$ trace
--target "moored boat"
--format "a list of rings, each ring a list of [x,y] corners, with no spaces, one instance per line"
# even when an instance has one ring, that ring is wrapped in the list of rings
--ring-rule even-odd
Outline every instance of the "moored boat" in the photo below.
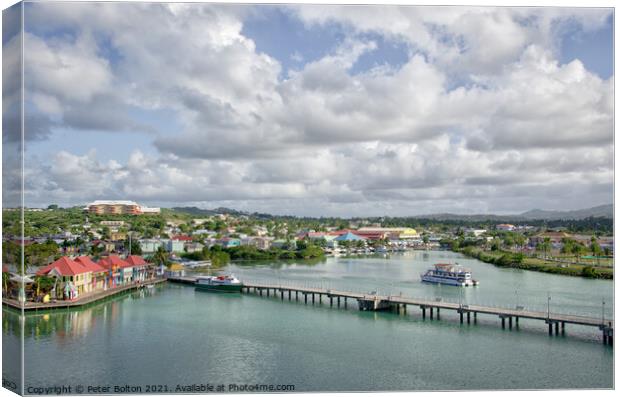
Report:
[[[428,269],[425,273],[421,274],[421,280],[424,282],[458,286],[475,286],[480,283],[476,280],[472,279],[471,275],[471,271],[458,264],[435,264],[433,269]]]
[[[201,290],[219,292],[240,292],[244,284],[233,275],[222,275],[220,276],[197,276],[195,283],[196,289]]]

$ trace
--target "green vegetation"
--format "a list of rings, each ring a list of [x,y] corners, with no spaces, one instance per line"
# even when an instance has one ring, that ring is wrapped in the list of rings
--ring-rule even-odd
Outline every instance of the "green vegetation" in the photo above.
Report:
[[[487,263],[491,263],[500,267],[509,267],[527,270],[531,270],[549,273],[560,274],[574,276],[581,276],[591,278],[613,279],[613,269],[601,267],[586,266],[576,264],[562,265],[558,265],[558,263],[524,256],[523,254],[504,251],[487,251],[471,246],[466,247],[455,250],[468,256],[473,257]]]
[[[36,243],[25,245],[24,250],[24,262],[25,270],[31,267],[43,266],[57,259],[61,256],[58,245],[52,241],[48,241],[42,244]],[[22,250],[20,244],[10,241],[4,241],[2,247],[2,258],[3,264],[11,265],[15,265],[21,273],[21,265],[20,267]]]
[[[181,258],[182,257],[189,260],[200,261],[211,261],[211,267],[216,268],[222,267],[229,263],[230,259],[230,255],[226,252],[222,250],[220,246],[215,246],[210,249],[206,247],[201,251],[191,253],[187,253],[181,254]]]
[[[218,246],[214,246],[209,249],[205,247],[202,251],[190,253],[181,254],[181,257],[191,260],[202,261],[211,261],[213,267],[220,267],[225,265],[230,261],[252,261],[269,260],[292,259],[305,259],[324,258],[324,252],[320,247],[310,244],[300,243],[297,250],[292,250],[276,248],[271,248],[268,250],[261,250],[252,246],[243,246],[228,248],[222,248]]]

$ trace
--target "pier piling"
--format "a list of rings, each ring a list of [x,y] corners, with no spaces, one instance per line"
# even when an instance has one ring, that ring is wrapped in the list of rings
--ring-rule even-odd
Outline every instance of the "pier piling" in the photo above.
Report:
[[[470,324],[470,312],[467,312],[467,323]]]

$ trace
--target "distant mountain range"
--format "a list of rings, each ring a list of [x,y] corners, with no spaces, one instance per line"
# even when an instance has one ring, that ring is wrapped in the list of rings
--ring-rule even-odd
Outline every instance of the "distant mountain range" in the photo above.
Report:
[[[442,220],[453,220],[476,221],[490,220],[499,221],[504,221],[509,220],[513,221],[526,220],[576,220],[585,219],[591,217],[601,217],[613,219],[613,204],[609,204],[589,208],[569,211],[558,211],[534,209],[520,214],[508,215],[481,214],[471,215],[463,215],[446,213],[416,216],[415,218],[420,218]]]
[[[508,215],[480,214],[464,215],[447,213],[423,215],[414,216],[410,218],[445,220],[482,221],[484,220],[497,221],[553,220],[578,220],[593,217],[600,217],[613,219],[613,204],[609,204],[589,208],[569,211],[558,211],[535,209],[520,214]],[[252,214],[227,208],[205,209],[194,207],[173,207],[174,211],[187,213],[198,216],[210,216],[218,214],[243,215],[253,215],[262,218],[268,218],[272,216],[268,214]]]
[[[589,208],[570,211],[553,211],[536,209],[525,212],[519,215],[527,219],[553,219],[551,220],[560,219],[573,219],[577,220],[592,217],[598,217],[613,218],[613,204],[608,204]]]
[[[248,215],[247,213],[228,208],[221,207],[214,209],[203,209],[196,207],[174,207],[170,209],[177,212],[181,212],[199,216],[211,216],[219,214],[240,215]]]

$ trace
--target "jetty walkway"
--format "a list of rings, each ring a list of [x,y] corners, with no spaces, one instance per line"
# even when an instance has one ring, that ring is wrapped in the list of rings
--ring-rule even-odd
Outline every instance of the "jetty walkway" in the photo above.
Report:
[[[471,305],[424,298],[414,298],[397,295],[382,295],[303,286],[292,286],[266,282],[244,282],[242,293],[253,293],[253,294],[278,297],[282,300],[303,300],[305,304],[309,302],[322,304],[324,299],[329,301],[330,307],[336,306],[346,308],[350,300],[357,304],[358,309],[364,311],[395,311],[406,315],[408,306],[420,308],[423,320],[427,317],[427,312],[430,319],[435,317],[439,320],[441,310],[452,310],[459,314],[460,322],[475,323],[479,314],[497,316],[501,321],[501,327],[512,329],[513,325],[518,326],[520,318],[544,321],[548,326],[549,335],[564,333],[566,324],[571,324],[595,327],[601,331],[603,343],[613,345],[614,320],[591,317],[529,310],[522,308],[506,308],[476,305]],[[167,279],[171,282],[194,284],[195,277],[178,277]]]
[[[7,306],[17,310],[23,310],[27,312],[33,312],[60,309],[65,309],[85,307],[98,303],[111,297],[126,291],[135,290],[142,288],[148,285],[161,283],[166,281],[166,278],[157,278],[141,282],[108,289],[108,290],[90,294],[81,298],[74,300],[59,300],[46,303],[38,302],[32,302],[28,301],[22,303],[14,299],[3,298],[2,301],[3,306]]]

